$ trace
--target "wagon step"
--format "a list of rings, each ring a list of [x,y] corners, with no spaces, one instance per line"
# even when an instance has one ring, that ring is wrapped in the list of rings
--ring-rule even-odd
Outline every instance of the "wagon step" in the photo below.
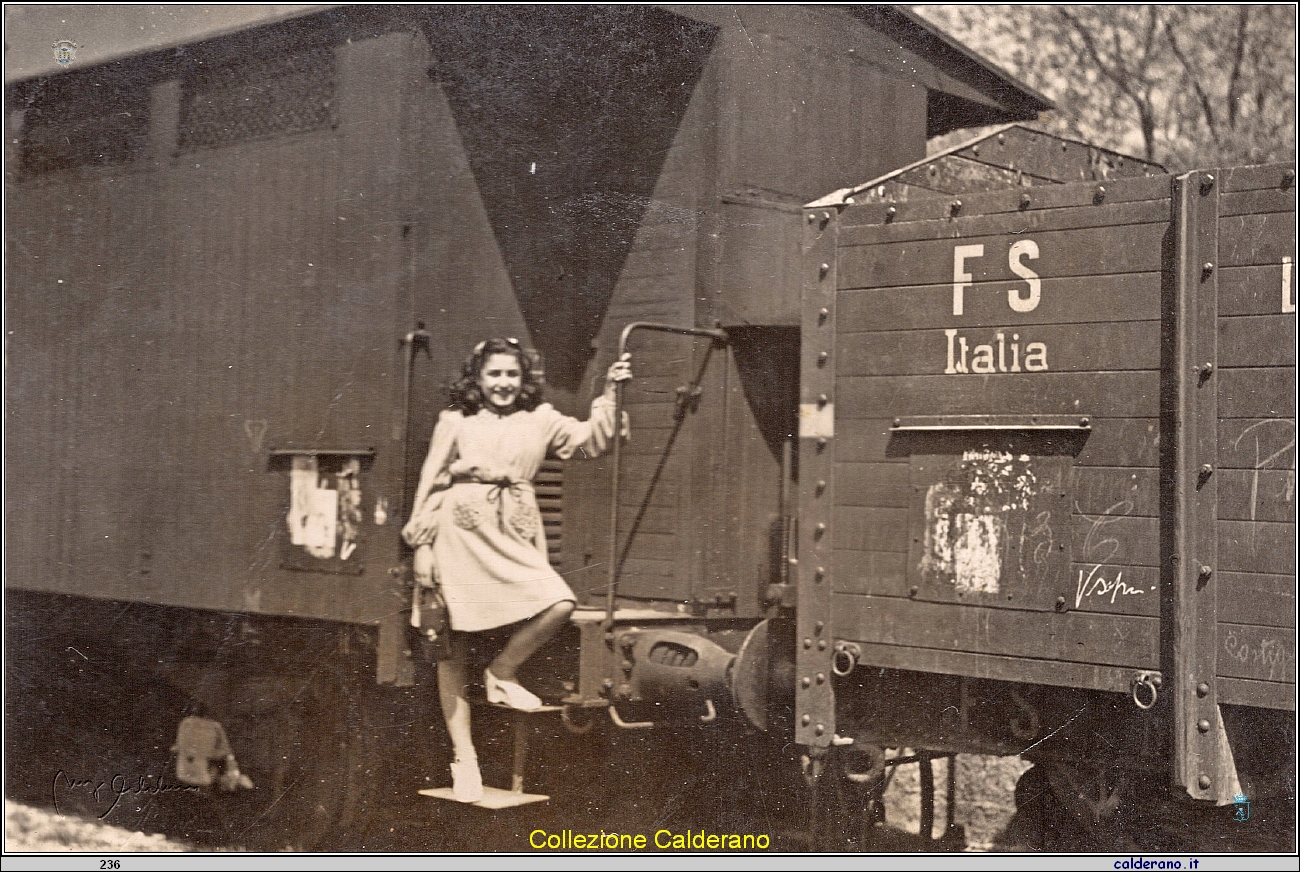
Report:
[[[516,807],[550,800],[549,795],[524,792],[524,779],[527,763],[529,734],[532,726],[530,720],[534,716],[563,712],[563,706],[545,705],[533,711],[520,711],[501,704],[488,703],[483,699],[474,702],[510,711],[512,724],[513,762],[510,790],[485,785],[483,797],[474,803],[462,803],[455,799],[452,786],[418,790],[422,796],[493,810]]]

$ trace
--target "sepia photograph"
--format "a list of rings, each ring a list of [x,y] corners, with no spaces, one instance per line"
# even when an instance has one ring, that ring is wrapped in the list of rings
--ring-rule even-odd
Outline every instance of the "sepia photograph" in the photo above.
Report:
[[[1296,846],[1296,5],[469,4],[4,4],[4,853],[7,868],[239,868],[253,855],[276,870],[491,855],[544,868],[617,862],[653,869],[682,856],[775,869],[782,854],[867,855],[903,868],[1294,869]]]

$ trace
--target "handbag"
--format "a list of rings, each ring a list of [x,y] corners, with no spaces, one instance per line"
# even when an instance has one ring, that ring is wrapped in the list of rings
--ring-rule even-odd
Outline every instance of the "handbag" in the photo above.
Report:
[[[425,588],[416,582],[413,591],[411,625],[418,635],[418,647],[424,660],[432,663],[451,659],[450,632],[449,616],[447,607],[437,588]]]

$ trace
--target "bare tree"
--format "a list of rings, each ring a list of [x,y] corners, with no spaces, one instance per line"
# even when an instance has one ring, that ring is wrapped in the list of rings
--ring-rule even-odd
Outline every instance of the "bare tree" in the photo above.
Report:
[[[1174,170],[1203,166],[1288,160],[1295,158],[1296,8],[1290,5],[918,6],[912,9],[1054,99],[1060,110],[1041,120],[1049,129],[1122,151],[1137,152]]]

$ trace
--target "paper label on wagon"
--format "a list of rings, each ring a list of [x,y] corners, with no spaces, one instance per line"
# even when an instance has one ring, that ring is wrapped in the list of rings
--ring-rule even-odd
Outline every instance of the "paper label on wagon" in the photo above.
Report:
[[[304,548],[314,557],[325,559],[333,557],[335,552],[339,499],[338,491],[319,487],[319,471],[314,457],[295,457],[290,475],[290,508],[288,522],[291,543]]]
[[[834,434],[834,403],[802,403],[799,408],[799,432],[800,438],[832,438]]]

